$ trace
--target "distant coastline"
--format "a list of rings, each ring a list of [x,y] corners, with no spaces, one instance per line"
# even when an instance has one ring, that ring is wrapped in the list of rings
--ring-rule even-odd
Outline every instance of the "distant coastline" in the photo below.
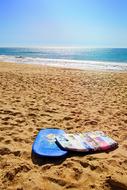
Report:
[[[127,48],[97,48],[75,48],[71,47],[73,48],[0,48],[0,61],[3,62],[13,62],[17,63],[34,64],[39,64],[49,66],[67,68],[77,69],[88,70],[101,70],[122,71],[127,71]]]

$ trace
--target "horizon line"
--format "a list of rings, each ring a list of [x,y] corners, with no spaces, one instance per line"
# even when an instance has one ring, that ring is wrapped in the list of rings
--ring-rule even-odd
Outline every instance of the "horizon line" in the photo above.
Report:
[[[112,48],[117,49],[127,48],[127,47],[123,46],[124,47],[120,46],[119,47],[109,46],[82,46],[84,45],[78,46],[70,46],[72,45],[68,46],[64,46],[50,45],[44,45],[40,46],[0,46],[0,48],[41,48],[39,49],[43,48],[41,49],[46,48],[52,48],[53,49],[62,48],[60,49],[64,48],[68,48],[66,49],[70,48],[74,49],[72,48],[76,49],[85,48],[83,49],[87,48],[88,49],[89,48],[91,49],[94,48],[92,49],[97,48],[99,49],[104,48],[110,48],[108,49]]]

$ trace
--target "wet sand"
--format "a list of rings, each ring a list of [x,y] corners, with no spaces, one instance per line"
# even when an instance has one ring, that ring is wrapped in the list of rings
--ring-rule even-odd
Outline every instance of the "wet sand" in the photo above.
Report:
[[[64,190],[68,189],[73,190],[127,190],[127,72],[97,72],[55,68],[33,65],[28,65],[8,63],[0,63],[0,190]],[[62,128],[67,132],[84,132],[97,130],[101,130],[118,142],[119,146],[115,151],[99,153],[89,155],[77,154],[69,154],[66,158],[52,160],[44,159],[39,159],[31,154],[31,150],[32,144],[40,128]]]

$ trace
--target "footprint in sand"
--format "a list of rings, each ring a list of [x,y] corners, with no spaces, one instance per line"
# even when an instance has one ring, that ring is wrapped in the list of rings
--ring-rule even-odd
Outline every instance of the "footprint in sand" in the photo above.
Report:
[[[83,170],[80,168],[81,169],[77,168],[74,167],[73,169],[74,173],[73,177],[77,182],[80,178],[81,180],[82,173],[83,175]]]
[[[51,182],[59,185],[60,186],[64,187],[66,185],[70,185],[72,184],[68,181],[63,180],[65,179],[61,179],[50,177],[45,177],[43,178]]]
[[[2,118],[2,121],[6,121],[5,122],[9,120],[11,117],[5,116],[7,117]]]
[[[0,155],[6,155],[11,154],[11,150],[8,148],[0,148]]]
[[[4,137],[0,137],[0,142],[4,140],[5,138]]]
[[[28,131],[31,132],[34,130],[31,126],[29,129],[28,127]]]
[[[24,164],[22,165],[21,165],[17,167],[16,167],[10,171],[7,171],[5,175],[4,176],[3,182],[4,181],[9,181],[7,180],[12,181],[15,177],[18,173],[26,172],[25,173],[30,171],[31,170],[30,166]]]
[[[12,140],[8,139],[3,142],[6,144],[10,144],[12,142],[10,141]]]

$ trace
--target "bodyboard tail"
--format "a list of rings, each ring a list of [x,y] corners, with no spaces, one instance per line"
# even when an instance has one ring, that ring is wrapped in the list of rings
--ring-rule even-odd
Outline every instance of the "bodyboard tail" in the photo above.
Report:
[[[63,135],[65,132],[63,130],[50,128],[48,129],[44,129],[40,130],[33,144],[32,148],[32,152],[37,155],[39,156],[54,157],[58,157],[63,156],[67,154],[67,151],[66,150],[62,150],[56,143],[56,137],[59,135]]]

